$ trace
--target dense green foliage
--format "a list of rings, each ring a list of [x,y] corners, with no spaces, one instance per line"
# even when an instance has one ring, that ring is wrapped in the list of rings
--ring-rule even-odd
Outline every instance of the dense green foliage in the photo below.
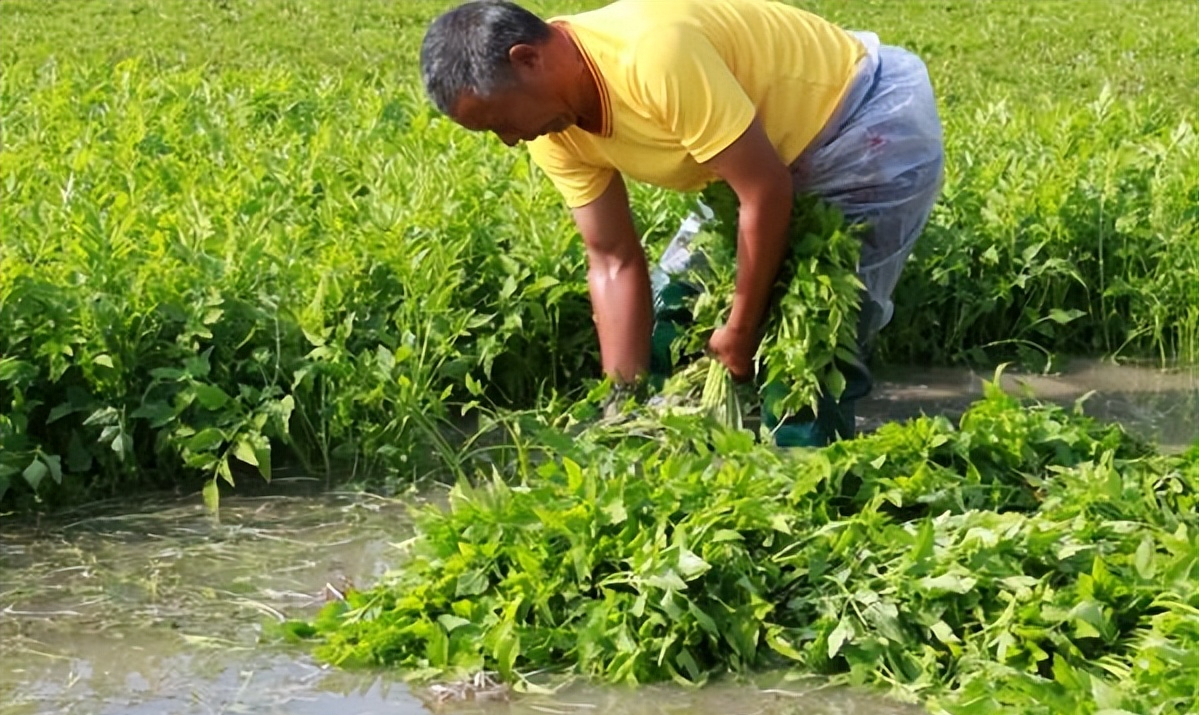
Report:
[[[770,306],[754,361],[759,383],[776,382],[784,387],[781,396],[771,398],[770,409],[777,415],[795,414],[807,406],[816,411],[820,391],[829,390],[835,399],[843,395],[846,379],[839,368],[857,359],[857,330],[862,284],[855,273],[861,246],[837,210],[809,196],[799,196],[793,203],[789,249],[770,295]],[[696,284],[697,293],[683,300],[690,319],[675,341],[676,364],[703,354],[713,330],[728,320],[735,290],[738,205],[736,195],[725,182],[716,182],[702,191],[702,203],[713,211],[713,218],[694,238],[690,248],[705,267],[686,276]]]
[[[424,25],[447,2],[194,2],[186,0],[49,3],[5,0],[0,10],[0,418],[0,492],[5,504],[55,503],[119,493],[130,485],[196,487],[208,480],[270,472],[282,456],[310,470],[405,481],[443,467],[450,454],[443,427],[471,399],[502,406],[533,406],[556,394],[577,395],[598,372],[581,245],[555,193],[524,156],[440,118],[421,95],[414,58]],[[895,3],[819,1],[806,5],[847,26],[868,28],[925,56],[943,102],[948,157],[946,194],[897,292],[898,316],[882,335],[882,359],[948,362],[1077,352],[1195,358],[1199,348],[1196,136],[1192,73],[1195,6],[1188,2]],[[694,198],[633,186],[634,210],[652,258]],[[530,2],[547,15],[601,3]]]
[[[408,557],[389,577],[286,632],[316,640],[320,656],[342,665],[387,665],[427,678],[493,668],[512,682],[541,667],[621,682],[706,679],[778,665],[883,688],[942,713],[1179,713],[1196,711],[1199,451],[1166,458],[1120,431],[1053,408],[1020,405],[994,388],[959,421],[925,417],[820,450],[779,452],[674,402],[601,419],[594,403],[598,362],[581,244],[555,192],[524,155],[440,118],[421,94],[415,62],[420,33],[445,0],[79,1],[3,0],[0,20],[0,503],[36,509],[139,487],[201,488],[210,501],[244,475],[270,477],[283,458],[310,473],[349,473],[388,487],[435,473],[455,481],[447,506],[422,510]],[[1199,361],[1199,142],[1193,98],[1197,5],[1183,0],[1009,3],[814,0],[804,5],[925,57],[941,99],[947,146],[946,191],[896,293],[897,312],[877,351],[882,360],[954,363],[1089,353]],[[790,372],[793,407],[810,399],[814,380],[851,335],[845,235],[814,208],[781,314],[794,338],[762,346],[767,368]],[[633,185],[634,213],[652,259],[695,198]],[[461,450],[445,431],[471,408],[484,426]],[[601,0],[529,2],[545,14],[598,6]],[[728,296],[709,295],[692,308],[716,321]],[[814,265],[806,249],[830,249],[839,259]],[[727,286],[732,270],[726,259],[712,281]]]
[[[338,665],[398,666],[412,677],[445,677],[491,668],[510,681],[542,668],[629,683],[669,679],[700,684],[716,674],[787,664],[857,684],[889,686],[899,695],[922,698],[935,713],[1193,713],[1199,676],[1196,579],[1199,575],[1198,455],[1160,458],[1119,430],[1052,407],[1022,405],[992,385],[955,427],[943,418],[922,418],[820,450],[767,451],[745,432],[724,429],[693,415],[634,413],[621,422],[571,428],[526,420],[513,452],[452,489],[447,505],[421,508],[405,560],[377,586],[328,605],[314,623],[289,623],[290,634],[319,639],[318,654]]]

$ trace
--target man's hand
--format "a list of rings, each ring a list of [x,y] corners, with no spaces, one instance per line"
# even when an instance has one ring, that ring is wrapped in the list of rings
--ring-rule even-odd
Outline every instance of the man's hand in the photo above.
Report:
[[[708,344],[709,352],[728,369],[736,382],[747,382],[753,375],[753,357],[757,347],[754,333],[740,330],[734,326],[724,326],[716,330],[710,338]]]

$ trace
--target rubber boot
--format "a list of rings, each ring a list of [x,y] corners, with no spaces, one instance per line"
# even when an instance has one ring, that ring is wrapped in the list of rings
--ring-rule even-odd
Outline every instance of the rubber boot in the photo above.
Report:
[[[856,401],[869,395],[873,386],[873,377],[865,362],[859,355],[852,362],[837,359],[836,364],[847,382],[839,399],[834,399],[825,386],[821,385],[822,393],[818,399],[815,413],[808,407],[781,422],[773,407],[787,392],[787,386],[777,381],[763,385],[760,390],[762,425],[773,434],[775,445],[779,447],[823,447],[838,439],[853,439],[856,435]],[[864,353],[866,349],[859,344],[858,354]],[[863,312],[873,312],[870,307]],[[873,319],[869,314],[867,320]]]
[[[801,447],[824,447],[838,439],[851,439],[855,434],[855,400],[837,401],[826,393],[819,397],[815,414],[811,408],[805,408],[795,415],[790,416],[781,421],[772,406],[785,395],[787,388],[783,383],[775,381],[767,384],[761,389],[762,403],[761,411],[763,427],[772,433],[775,445],[782,448]]]
[[[686,301],[699,293],[699,287],[656,269],[651,277],[653,304],[653,325],[651,337],[650,378],[656,388],[660,388],[676,367],[672,344],[690,322],[691,315],[686,306]]]

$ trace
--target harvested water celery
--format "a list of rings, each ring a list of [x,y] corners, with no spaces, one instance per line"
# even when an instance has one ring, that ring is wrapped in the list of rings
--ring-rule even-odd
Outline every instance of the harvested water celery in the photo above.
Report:
[[[857,323],[862,285],[856,273],[860,242],[835,209],[809,196],[797,196],[792,209],[790,249],[776,280],[755,361],[759,380],[765,383],[781,383],[787,387],[786,393],[769,406],[773,413],[782,417],[808,407],[816,411],[821,389],[827,389],[838,398],[846,385],[837,361],[853,361],[857,352]],[[726,183],[712,184],[701,196],[716,216],[695,238],[691,246],[703,256],[708,269],[691,277],[702,289],[690,302],[692,322],[674,346],[679,357],[702,352],[713,327],[724,322],[731,309],[735,280],[738,207],[736,196]]]
[[[943,418],[923,417],[819,450],[775,451],[755,444],[751,436],[681,412],[661,418],[653,431],[588,427],[574,434],[525,422],[510,460],[498,451],[490,469],[454,486],[446,507],[421,507],[415,537],[397,569],[374,587],[327,606],[312,623],[287,623],[285,632],[317,640],[318,656],[340,666],[388,666],[415,678],[454,678],[487,669],[516,684],[536,670],[631,684],[665,680],[701,683],[720,673],[788,666],[843,682],[887,688],[894,696],[923,702],[930,712],[1092,715],[1098,711],[1163,714],[1196,712],[1199,576],[1196,447],[1186,456],[1159,456],[1124,433],[1054,407],[1020,404],[992,384],[955,426]]]

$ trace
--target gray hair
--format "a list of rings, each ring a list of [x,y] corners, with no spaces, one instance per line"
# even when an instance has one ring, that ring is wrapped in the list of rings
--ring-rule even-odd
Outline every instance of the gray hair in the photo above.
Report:
[[[536,44],[550,38],[550,26],[536,15],[507,0],[473,0],[446,12],[432,22],[425,35],[420,52],[422,78],[426,92],[439,110],[448,115],[461,95],[466,91],[483,97],[511,83],[514,77],[508,54],[512,47],[519,44]]]

